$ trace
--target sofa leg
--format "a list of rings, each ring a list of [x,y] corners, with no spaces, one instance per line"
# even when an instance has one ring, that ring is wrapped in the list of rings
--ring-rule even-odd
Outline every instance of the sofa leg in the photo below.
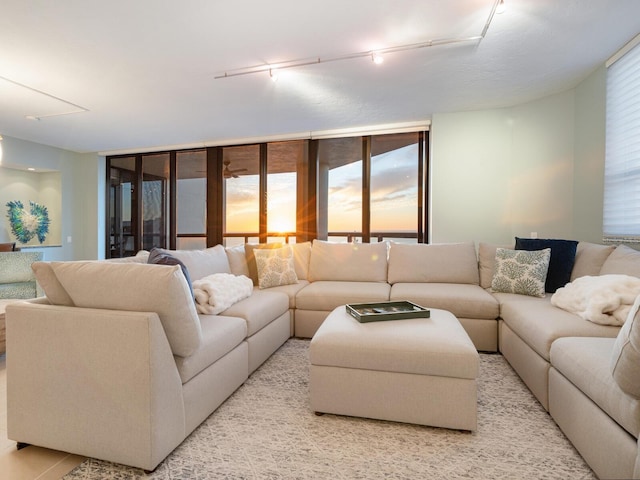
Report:
[[[316,416],[323,416],[324,414],[324,412],[316,412],[318,411],[314,412]]]
[[[20,450],[26,447],[30,446],[30,444],[22,442],[17,442],[16,446],[17,450]]]

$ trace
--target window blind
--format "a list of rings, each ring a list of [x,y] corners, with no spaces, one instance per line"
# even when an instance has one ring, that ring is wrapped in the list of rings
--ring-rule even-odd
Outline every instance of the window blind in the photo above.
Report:
[[[605,242],[640,242],[640,45],[636,45],[608,67],[607,74],[606,109],[606,141],[604,203],[604,222],[603,229]]]

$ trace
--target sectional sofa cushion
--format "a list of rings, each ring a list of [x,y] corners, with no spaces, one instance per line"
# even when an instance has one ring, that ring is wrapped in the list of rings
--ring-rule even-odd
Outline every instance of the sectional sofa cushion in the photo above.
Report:
[[[381,282],[387,282],[387,243],[336,243],[314,240],[311,250],[309,273],[310,282],[325,281]]]
[[[550,254],[550,249],[535,251],[514,250],[499,248],[496,251],[496,262],[491,286],[492,292],[511,293],[540,297],[545,297],[545,281],[548,269]]]
[[[623,274],[640,277],[640,252],[625,245],[618,245],[612,253],[606,259],[600,271],[600,275],[609,274]]]
[[[467,243],[435,244],[405,244],[391,243],[389,250],[389,263],[388,282],[392,284],[399,283],[416,283],[421,282],[479,284],[478,263],[474,242]]]
[[[609,367],[609,361],[615,340],[611,338],[588,338],[569,337],[557,339],[551,347],[551,364],[555,368],[628,432],[636,438],[640,432],[640,400],[629,395],[622,391],[611,375]]]
[[[373,302],[388,301],[391,287],[389,284],[380,282],[370,282],[316,281],[311,283],[299,292],[296,297],[296,308],[300,310],[323,311],[331,311],[338,306],[348,303],[366,303]]]
[[[497,248],[513,249],[513,245],[498,245],[480,242],[478,246],[478,260],[480,283],[481,288],[490,289],[495,269],[495,260]]]
[[[241,318],[216,315],[204,315],[199,315],[202,332],[202,341],[200,346],[194,353],[187,357],[175,356],[175,360],[179,375],[183,384],[208,367],[238,346],[247,337],[247,322]]]
[[[464,284],[434,283],[396,283],[391,287],[390,300],[394,301],[407,300],[428,308],[435,308],[449,311],[459,318],[489,319],[494,321],[499,315],[499,305],[497,300],[489,293],[478,285]]]
[[[224,247],[220,245],[202,250],[177,250],[153,249],[163,253],[167,253],[179,260],[186,266],[192,281],[198,280],[206,276],[218,273],[231,273],[228,258]]]
[[[514,294],[500,293],[494,293],[500,304],[500,315],[506,325],[545,360],[550,361],[549,351],[553,342],[559,338],[571,336],[580,337],[600,337],[615,338],[619,331],[619,327],[601,325],[586,321],[574,314],[555,307],[550,302],[550,296],[542,298]]]
[[[55,304],[61,297],[77,307],[144,312],[156,312],[162,324],[173,353],[180,356],[187,356],[196,351],[200,344],[202,333],[194,302],[187,282],[179,266],[170,266],[133,263],[120,263],[85,261],[81,262],[51,262],[48,269],[37,266],[34,270],[49,300]]]
[[[640,398],[640,296],[638,296],[628,316],[615,341],[611,358],[611,370],[613,377],[623,391],[637,398]]]
[[[245,320],[247,324],[247,336],[253,335],[274,320],[289,311],[289,298],[282,292],[259,290],[255,289],[251,297],[247,298],[236,303],[223,312],[221,315],[241,318]]]
[[[571,274],[571,281],[583,276],[594,276],[599,275],[603,264],[616,247],[612,245],[602,245],[582,241],[578,243],[574,265]]]
[[[516,237],[515,246],[516,250],[520,250],[535,251],[550,248],[551,252],[548,270],[545,283],[545,291],[549,293],[554,293],[558,288],[562,287],[570,281],[572,271],[574,264],[578,242],[573,240],[551,239],[540,239],[520,238]]]
[[[296,274],[294,262],[293,251],[289,244],[283,247],[276,249],[258,249],[253,252],[255,257],[258,274],[258,284],[260,289],[292,284],[297,283],[298,279]]]

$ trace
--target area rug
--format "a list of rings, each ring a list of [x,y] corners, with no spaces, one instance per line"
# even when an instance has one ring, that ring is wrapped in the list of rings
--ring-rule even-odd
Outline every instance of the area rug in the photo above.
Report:
[[[89,458],[66,476],[65,480],[90,479],[146,479],[159,480],[190,479],[477,479],[593,479],[594,474],[500,354],[481,354],[478,402],[478,430],[474,433],[397,423],[331,415],[317,416],[310,410],[308,394],[308,340],[290,339],[225,402],[151,473]]]

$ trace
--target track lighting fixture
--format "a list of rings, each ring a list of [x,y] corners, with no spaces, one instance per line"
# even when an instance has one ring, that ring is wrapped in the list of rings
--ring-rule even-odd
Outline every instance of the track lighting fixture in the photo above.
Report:
[[[276,70],[306,66],[316,64],[347,60],[352,60],[364,57],[370,57],[373,62],[380,65],[384,60],[383,55],[392,53],[445,45],[465,43],[479,42],[485,37],[493,19],[495,14],[504,11],[504,0],[493,0],[493,4],[488,17],[481,32],[474,36],[445,38],[430,40],[424,42],[390,47],[375,50],[358,52],[346,54],[334,57],[314,57],[291,60],[286,60],[278,63],[262,64],[250,66],[222,72],[213,78],[217,79],[221,79],[269,71],[270,76],[273,81],[277,80]]]

